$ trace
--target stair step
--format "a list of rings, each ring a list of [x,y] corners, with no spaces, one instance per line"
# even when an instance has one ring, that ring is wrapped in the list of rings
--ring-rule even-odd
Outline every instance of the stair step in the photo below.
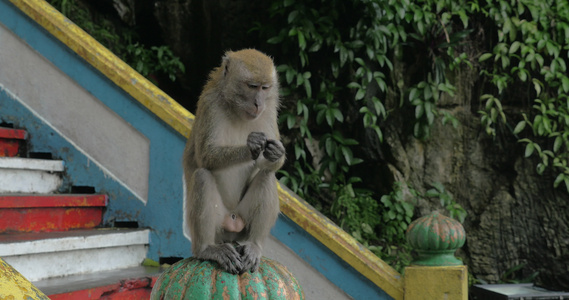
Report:
[[[55,195],[0,195],[0,233],[13,232],[36,232],[63,231],[73,229],[85,229],[97,227],[101,224],[104,209],[109,198],[105,195],[57,194]]]
[[[157,279],[164,270],[158,267],[153,267],[137,266],[137,267],[77,275],[50,279],[34,282],[35,286],[47,295],[53,300],[95,299],[99,299],[103,296],[113,299],[149,299],[150,293],[153,286]]]
[[[5,234],[0,236],[0,256],[30,281],[36,281],[49,278],[131,267],[139,265],[145,259],[149,240],[149,229],[118,229],[107,229],[74,230],[62,232]]]
[[[46,194],[54,192],[58,189],[62,182],[61,174],[64,170],[64,162],[60,160],[50,160],[12,157],[0,157],[0,193],[42,193]]]
[[[23,143],[27,137],[27,132],[24,130],[13,129],[11,128],[0,127],[0,157],[14,157],[18,155],[23,144]]]

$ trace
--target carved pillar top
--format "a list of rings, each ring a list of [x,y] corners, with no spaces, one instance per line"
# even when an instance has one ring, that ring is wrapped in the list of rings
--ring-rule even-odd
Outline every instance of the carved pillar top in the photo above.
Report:
[[[466,237],[462,224],[454,219],[445,216],[436,211],[412,222],[407,230],[406,237],[409,244],[419,255],[413,260],[412,264],[416,265],[433,266],[445,266],[462,265],[462,262],[454,256],[455,251],[464,245]]]

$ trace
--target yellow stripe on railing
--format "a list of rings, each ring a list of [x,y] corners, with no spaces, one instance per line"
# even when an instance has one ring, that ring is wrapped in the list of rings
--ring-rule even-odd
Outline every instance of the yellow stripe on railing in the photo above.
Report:
[[[185,137],[189,136],[193,122],[194,116],[179,104],[82,30],[46,2],[42,0],[10,0],[13,4],[102,73],[165,122]],[[360,244],[344,231],[302,200],[296,197],[286,189],[279,185],[279,196],[282,212],[363,275],[395,299],[403,299],[403,281],[400,274]]]

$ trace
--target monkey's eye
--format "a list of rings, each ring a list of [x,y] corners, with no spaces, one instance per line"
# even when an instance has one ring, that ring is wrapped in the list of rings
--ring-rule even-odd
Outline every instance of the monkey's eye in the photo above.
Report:
[[[249,83],[247,84],[249,88],[254,89],[258,89],[259,87],[259,85],[257,84],[253,84]]]
[[[268,85],[263,85],[262,88],[264,90],[266,90],[270,88],[270,86]]]

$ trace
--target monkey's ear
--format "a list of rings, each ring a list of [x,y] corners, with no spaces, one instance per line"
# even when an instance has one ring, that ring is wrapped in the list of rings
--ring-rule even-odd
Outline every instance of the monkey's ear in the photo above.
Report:
[[[228,55],[226,55],[222,58],[223,76],[225,77],[227,76],[229,67],[230,59]]]

